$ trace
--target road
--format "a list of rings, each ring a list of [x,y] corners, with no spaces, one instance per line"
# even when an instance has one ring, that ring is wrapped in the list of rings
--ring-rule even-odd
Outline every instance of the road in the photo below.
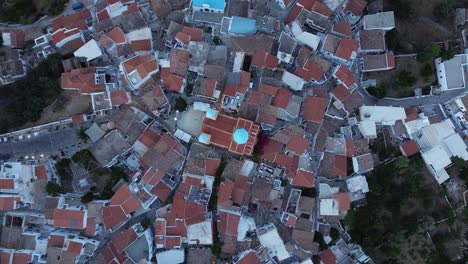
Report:
[[[403,107],[420,106],[424,105],[443,104],[464,93],[467,93],[468,91],[467,89],[458,89],[456,90],[443,92],[441,95],[426,96],[418,98],[411,97],[411,98],[394,99],[386,98],[382,99],[377,102],[377,105],[384,106],[399,106]]]
[[[78,128],[67,126],[59,126],[48,129],[44,129],[32,134],[31,133],[22,135],[22,140],[17,136],[8,138],[8,142],[0,143],[0,154],[8,154],[11,159],[39,159],[43,155],[42,157],[49,157],[55,155],[61,155],[62,150],[66,156],[67,156],[77,151],[79,147],[80,141],[78,137]]]

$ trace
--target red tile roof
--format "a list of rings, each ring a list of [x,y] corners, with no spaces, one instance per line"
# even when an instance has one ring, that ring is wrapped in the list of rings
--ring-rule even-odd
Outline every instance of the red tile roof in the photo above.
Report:
[[[188,45],[190,41],[190,35],[187,34],[183,32],[179,32],[175,35],[175,39],[185,44],[186,45]]]
[[[78,255],[81,254],[81,249],[82,251],[83,244],[80,243],[75,241],[70,241],[68,245],[68,251],[70,252]]]
[[[218,229],[219,232],[225,234],[237,236],[238,232],[238,228],[240,220],[240,215],[232,213],[228,211],[224,211],[220,210],[218,214],[219,214],[219,218]]]
[[[232,200],[235,204],[242,205],[244,201],[244,197],[246,192],[247,192],[248,186],[248,182],[247,184],[248,177],[243,175],[238,175],[235,180],[233,193],[232,194]]]
[[[10,42],[10,47],[13,48],[21,48],[24,46],[25,42],[25,35],[24,31],[20,30],[12,29],[5,29],[1,31],[3,32],[1,33],[9,33],[11,44]]]
[[[160,200],[163,202],[168,198],[171,192],[171,190],[167,185],[162,182],[159,182],[151,191],[151,193],[155,194],[158,198]]]
[[[0,179],[0,189],[13,189],[15,188],[14,179]]]
[[[106,229],[112,229],[114,228],[124,221],[127,217],[122,207],[118,206],[109,206],[103,208],[103,219],[104,225]]]
[[[290,214],[288,216],[287,223],[288,227],[295,227],[297,219],[298,218],[294,215]]]
[[[96,84],[96,71],[95,67],[86,68],[74,69],[70,72],[66,72],[62,73],[61,78],[61,89],[77,89],[81,94],[85,94],[98,93],[105,91],[105,86],[101,84]]]
[[[75,39],[71,40],[71,38],[68,40],[63,43],[67,43],[73,41],[77,41],[82,44],[76,47],[80,48],[83,44],[84,46],[84,42],[80,35],[81,31],[78,29],[67,30],[65,29],[58,29],[60,30],[56,31],[51,35],[53,44],[56,45],[61,42],[67,38],[74,36],[75,36]]]
[[[181,247],[181,242],[182,244],[181,237],[179,236],[166,236],[164,240],[164,246],[166,249],[179,248]]]
[[[327,99],[322,97],[306,97],[304,101],[304,111],[303,116],[304,120],[318,123],[322,122],[326,108],[327,104]]]
[[[310,10],[323,16],[328,17],[332,16],[333,15],[333,11],[326,6],[326,5],[319,1],[315,1],[315,2]]]
[[[262,50],[255,50],[255,51],[252,58],[251,64],[252,66],[261,67],[265,67],[272,68],[276,67],[279,63],[279,59],[276,57]]]
[[[347,139],[345,140],[346,148],[346,156],[348,157],[352,157],[354,154],[354,150],[355,144],[354,146],[354,141],[349,139]]]
[[[170,73],[176,75],[180,76],[185,77],[188,75],[188,70],[190,57],[190,53],[186,50],[178,49],[172,49],[170,55]]]
[[[142,144],[149,148],[151,148],[156,145],[156,142],[160,140],[160,136],[150,128],[148,128],[144,130],[144,131],[140,136],[138,139]]]
[[[150,51],[152,50],[151,43],[152,45],[152,40],[150,39],[145,39],[141,40],[135,40],[130,42],[133,51],[135,52],[142,51]]]
[[[233,193],[234,186],[234,182],[233,182],[229,180],[226,180],[220,184],[218,191],[218,198],[217,203],[218,207],[223,207],[228,208],[232,206],[232,202],[231,197]]]
[[[126,91],[120,90],[116,91],[112,91],[110,94],[110,97],[112,106],[119,106],[123,104],[128,104],[130,101],[130,99]]]
[[[292,151],[297,155],[301,156],[309,147],[310,145],[310,141],[303,136],[299,135],[294,135],[292,136],[291,136],[286,146],[286,149],[290,151]]]
[[[13,254],[9,252],[4,251],[0,251],[0,263],[5,263],[9,264],[12,260]]]
[[[285,24],[288,24],[296,20],[299,15],[303,9],[303,7],[297,4],[293,6],[293,7],[289,12],[287,16],[284,21]]]
[[[127,42],[126,37],[124,33],[121,29],[120,27],[116,26],[110,31],[106,34],[107,36],[117,44],[123,44]]]
[[[185,200],[182,193],[177,192],[174,196],[173,211],[178,218],[185,219],[187,225],[191,225],[205,221],[205,206],[192,202]]]
[[[327,249],[327,250],[323,252],[319,255],[320,257],[320,258],[324,264],[336,264],[337,262],[336,256],[331,249]]]
[[[264,84],[260,84],[259,89],[260,92],[264,94],[267,94],[272,96],[276,96],[277,93],[280,88],[269,85]]]
[[[127,184],[123,184],[112,197],[110,200],[110,205],[113,206],[121,206],[124,211],[127,215],[136,211],[140,209],[141,205],[139,201],[132,195]]]
[[[347,157],[345,156],[339,155],[335,155],[335,158],[333,171],[333,175],[338,177],[343,176],[347,176]]]
[[[405,120],[405,122],[408,122],[416,120],[419,118],[418,112],[418,108],[414,107],[409,107],[411,108],[405,108],[405,112],[407,117]]]
[[[304,187],[308,188],[313,187],[315,178],[315,174],[311,172],[305,171],[301,169],[297,171],[297,172],[292,179],[292,183],[290,183],[294,186]]]
[[[150,169],[146,171],[146,172],[143,176],[142,181],[146,184],[153,186],[157,185],[164,176],[165,174],[161,171],[153,167],[150,168]]]
[[[86,228],[86,225],[85,212],[81,210],[56,209],[54,211],[53,222],[55,227],[60,228],[78,229],[82,229]]]
[[[343,193],[336,193],[334,194],[334,198],[338,200],[339,206],[339,210],[342,211],[346,211],[350,210],[351,206],[350,205],[350,193],[346,192],[346,193],[341,192]]]
[[[347,13],[349,12],[355,16],[359,17],[362,16],[364,9],[367,5],[367,1],[365,0],[349,0],[349,1],[346,7],[344,8],[344,12]]]
[[[31,262],[32,258],[32,254],[28,253],[15,252],[13,255],[13,257],[12,264],[28,264]]]
[[[390,52],[391,53],[387,53],[386,56],[387,60],[387,64],[388,68],[394,68],[395,66],[395,58],[394,54]]]
[[[303,7],[308,10],[311,10],[313,6],[317,0],[299,0],[297,4]]]
[[[216,158],[208,158],[206,162],[205,175],[211,176],[215,176],[218,168],[221,162],[221,160]]]
[[[82,114],[78,115],[76,115],[72,116],[72,123],[75,124],[83,124],[85,121],[86,116]]]
[[[338,69],[335,74],[335,76],[338,80],[341,83],[349,89],[350,88],[357,83],[357,81],[353,74],[349,69],[349,68],[343,65],[341,65]]]
[[[5,210],[13,210],[17,208],[18,207],[18,203],[21,202],[21,197],[19,196],[10,196],[6,197],[2,196],[1,198],[0,196],[0,211]]]
[[[335,56],[336,56],[346,61],[350,60],[351,56],[352,56],[353,52],[356,53],[359,47],[359,42],[356,40],[345,39],[341,39],[340,43],[335,54]]]
[[[108,9],[104,9],[100,11],[97,14],[98,21],[101,22],[107,19],[110,19],[110,16],[107,10]]]
[[[251,251],[239,259],[236,263],[237,264],[261,264],[261,262],[257,255],[256,255],[254,251]]]
[[[37,179],[43,179],[47,180],[47,176],[46,169],[44,165],[39,165],[41,166],[36,166],[35,169],[35,175]]]
[[[67,16],[63,16],[63,15],[56,18],[52,23],[52,29],[54,32],[61,28],[72,29],[77,28],[83,30],[87,29],[86,19],[87,20],[92,18],[91,14],[89,10],[85,8],[78,11],[72,14]]]
[[[128,228],[113,238],[110,242],[111,249],[112,249],[119,254],[122,254],[127,247],[131,244],[139,237],[133,228]]]
[[[351,37],[353,33],[352,29],[352,25],[346,22],[341,21],[334,25],[333,30],[335,32],[343,35],[349,37]]]
[[[339,84],[331,91],[331,93],[335,98],[341,102],[343,102],[351,96],[351,94],[347,88],[344,86],[345,85]]]
[[[87,223],[86,232],[85,230],[86,235],[91,237],[95,235],[96,233],[96,225],[95,218],[93,217],[88,217],[87,219]]]
[[[279,108],[284,109],[286,110],[292,98],[293,94],[288,89],[282,88],[284,89],[279,89],[277,93],[272,102],[272,105]]]
[[[242,154],[251,155],[253,152],[253,148],[255,145],[257,140],[257,136],[259,132],[259,126],[251,121],[241,118],[236,118],[228,116],[224,114],[218,114],[217,119],[215,120],[205,118],[203,122],[202,128],[202,132],[211,135],[210,144],[228,149],[231,152],[238,154]],[[242,128],[248,131],[249,136],[248,141],[244,144],[238,144],[234,141],[233,134],[236,130]]]
[[[415,140],[410,140],[400,145],[400,149],[401,149],[403,154],[408,157],[413,155],[417,153],[419,153],[420,150],[418,145]]]
[[[201,42],[202,40],[203,31],[201,29],[190,27],[184,26],[182,30],[182,32],[190,36],[190,41]],[[186,44],[188,44],[187,42]]]
[[[50,235],[48,240],[47,247],[57,247],[62,248],[64,244],[65,240],[65,235]]]

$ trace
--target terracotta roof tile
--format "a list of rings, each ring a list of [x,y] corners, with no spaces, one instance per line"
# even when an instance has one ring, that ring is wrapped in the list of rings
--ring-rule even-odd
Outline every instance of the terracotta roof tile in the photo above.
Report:
[[[130,99],[126,91],[120,90],[116,91],[112,91],[110,94],[110,97],[112,106],[119,106],[123,104],[128,104],[130,101]]]
[[[160,200],[163,202],[168,198],[171,192],[171,190],[167,185],[162,182],[159,182],[151,191],[151,193],[155,194],[158,198]]]
[[[351,37],[353,33],[352,29],[352,25],[346,22],[340,21],[334,25],[333,30],[334,32],[338,33],[347,37]]]
[[[290,183],[294,186],[304,187],[308,188],[313,187],[315,178],[315,174],[311,172],[305,171],[301,169],[297,171],[297,172],[292,179],[292,183]]]
[[[339,210],[342,211],[346,211],[350,210],[351,206],[350,205],[350,193],[346,192],[346,193],[341,192],[343,193],[336,193],[334,194],[334,198],[338,200],[339,206]]]
[[[112,229],[114,228],[124,221],[127,217],[124,211],[121,206],[108,206],[103,208],[103,221],[106,229]]]
[[[70,241],[68,245],[68,249],[67,251],[71,252],[78,255],[81,254],[81,251],[83,247],[83,244],[80,243],[75,241]]]
[[[205,174],[209,176],[215,176],[218,168],[221,162],[221,160],[217,158],[208,158],[206,162],[206,165]]]
[[[0,211],[5,210],[12,210],[17,209],[19,201],[20,203],[21,201],[21,197],[19,196],[15,196],[3,197],[4,196],[0,197]]]
[[[420,150],[418,144],[413,140],[409,140],[404,143],[400,145],[400,149],[401,149],[404,155],[408,157],[413,155],[419,152]]]
[[[122,206],[122,207],[126,214],[129,214],[134,212],[140,209],[141,205],[137,199],[132,195],[127,184],[123,184],[112,197],[110,200],[110,205],[113,206]]]
[[[117,44],[123,44],[127,42],[124,32],[122,31],[120,27],[116,26],[118,27],[114,27],[111,31],[109,31],[106,35]]]
[[[367,5],[367,1],[365,0],[349,0],[348,4],[347,5],[344,9],[345,14],[346,13],[349,12],[358,17],[362,16],[364,9]],[[327,264],[326,262],[325,264]]]
[[[86,225],[85,212],[81,210],[56,209],[54,211],[54,217],[53,221],[55,227],[63,228],[78,229],[82,229],[86,228]]]
[[[349,89],[350,88],[357,83],[357,81],[353,74],[349,69],[349,68],[343,65],[341,65],[338,69],[335,74],[335,76],[339,81],[341,83]]]
[[[13,255],[13,259],[12,264],[27,264],[31,262],[32,258],[32,254],[28,253],[15,252]]]
[[[276,57],[262,50],[255,50],[255,51],[252,58],[251,64],[252,66],[261,67],[265,67],[272,68],[276,67],[279,63],[279,59]]]
[[[203,31],[201,29],[190,27],[184,26],[182,30],[182,32],[190,36],[190,41],[201,42],[202,40]]]
[[[75,124],[83,124],[85,121],[85,115],[81,114],[80,115],[76,115],[72,116],[72,123]]]
[[[337,263],[337,259],[336,256],[331,249],[327,249],[327,250],[323,252],[319,255],[320,257],[320,258],[324,264],[335,264]]]
[[[287,150],[292,151],[297,155],[301,156],[308,149],[310,145],[310,141],[303,136],[299,135],[295,135],[291,136],[286,147]]]
[[[39,165],[41,166],[36,166],[35,169],[35,174],[36,178],[40,179],[44,179],[47,180],[47,174],[46,169],[44,165]]]
[[[85,8],[78,11],[70,15],[66,16],[60,16],[53,20],[52,25],[52,30],[55,31],[61,28],[73,29],[76,28],[83,30],[87,29],[86,20],[91,19],[91,14],[89,10]]]
[[[15,188],[14,179],[0,179],[0,189],[13,189]]]
[[[261,262],[257,255],[256,255],[254,251],[251,251],[239,259],[236,263],[237,264],[261,264]]]
[[[345,156],[339,155],[335,155],[335,158],[333,171],[333,175],[338,177],[343,176],[347,176],[347,157]]]
[[[351,94],[347,88],[341,84],[338,84],[331,92],[331,94],[338,100],[342,102],[343,102],[351,96]]]
[[[287,16],[284,21],[285,24],[288,24],[296,20],[299,15],[303,9],[304,8],[297,4],[293,6],[293,7],[289,12]]]
[[[142,40],[135,40],[130,42],[133,51],[135,52],[142,51],[150,51],[152,50],[151,45],[151,39],[146,39]]]
[[[336,56],[346,61],[350,60],[352,56],[353,52],[356,53],[359,47],[359,42],[356,40],[345,39],[341,39],[340,43],[336,52],[335,55]]]
[[[10,39],[10,47],[13,48],[21,48],[24,46],[25,42],[25,35],[24,31],[20,30],[12,29],[6,29],[2,30],[2,33],[9,33]]]
[[[304,101],[304,111],[303,116],[304,120],[318,123],[322,122],[326,108],[327,104],[327,99],[322,97],[306,97]]]
[[[49,237],[47,245],[47,247],[57,247],[62,248],[64,244],[65,240],[65,235],[55,235],[51,234]]]

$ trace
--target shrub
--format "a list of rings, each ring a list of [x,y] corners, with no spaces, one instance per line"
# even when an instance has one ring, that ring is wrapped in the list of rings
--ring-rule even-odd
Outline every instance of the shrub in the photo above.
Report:
[[[182,112],[186,111],[187,107],[187,103],[186,102],[182,97],[178,97],[175,101],[174,109],[180,111],[178,112]]]
[[[434,73],[434,72],[433,68],[431,64],[425,64],[423,68],[422,67],[420,74],[421,72],[421,75],[425,78],[427,78],[433,75]]]
[[[405,70],[404,70],[400,72],[397,78],[395,83],[399,86],[404,87],[409,87],[413,86],[416,82],[416,78],[414,77],[412,73]]]
[[[411,18],[416,16],[416,5],[414,0],[395,0],[395,5],[394,5],[396,17],[397,16],[401,18]]]
[[[62,193],[62,189],[60,185],[57,184],[52,182],[48,182],[46,186],[46,190],[47,194],[48,194],[52,196],[56,196],[61,193]]]
[[[70,167],[71,160],[66,158],[59,160],[56,165],[58,175],[59,175],[62,180],[67,180],[72,179],[72,175]]]
[[[453,1],[449,0],[446,1],[441,3],[440,3],[434,7],[433,12],[433,14],[438,20],[451,19],[455,16],[455,10]]]
[[[368,88],[367,87],[367,91],[373,96],[380,99],[384,98],[386,95],[386,91],[385,89],[381,87],[376,87],[372,86]]]
[[[91,192],[87,192],[86,194],[81,197],[80,201],[84,204],[88,203],[92,201],[96,198],[94,194]]]
[[[403,47],[401,37],[399,31],[395,28],[387,32],[385,36],[387,45],[390,50],[394,50],[397,51],[402,49]]]

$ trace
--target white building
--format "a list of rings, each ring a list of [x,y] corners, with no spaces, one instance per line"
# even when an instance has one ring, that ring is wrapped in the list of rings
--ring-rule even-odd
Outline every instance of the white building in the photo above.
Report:
[[[95,59],[100,58],[103,54],[96,40],[92,39],[73,53],[75,57],[85,57],[87,60],[89,62]]]
[[[437,73],[437,77],[440,88],[443,91],[455,89],[461,89],[466,87],[466,82],[468,75],[468,54],[460,54],[455,56],[451,59],[446,61],[442,61],[442,58],[436,58],[435,63]]]
[[[395,125],[396,121],[402,121],[406,119],[406,113],[404,108],[399,107],[377,106],[360,106],[360,122],[358,126],[361,132],[365,138],[377,138],[377,132],[376,125]]]
[[[273,224],[269,224],[261,227],[257,230],[258,238],[262,246],[268,249],[268,254],[269,252],[270,257],[277,257],[280,262],[290,257],[290,255],[286,248],[284,243],[281,237],[280,237],[276,228]]]
[[[395,28],[394,12],[392,11],[388,11],[370,15],[367,15],[363,17],[363,26],[365,30],[371,30],[378,29],[385,30],[387,31],[392,29]]]
[[[192,0],[192,8],[194,11],[209,12],[220,13],[224,13],[225,5],[225,0]]]

